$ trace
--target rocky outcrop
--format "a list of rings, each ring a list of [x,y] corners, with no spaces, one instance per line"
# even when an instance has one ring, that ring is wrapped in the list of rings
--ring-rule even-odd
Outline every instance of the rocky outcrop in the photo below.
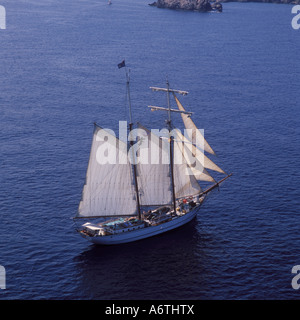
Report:
[[[211,2],[208,0],[158,0],[148,5],[155,6],[159,8],[166,8],[180,10],[188,10],[204,12],[211,11],[215,11],[222,12],[222,4],[219,2],[258,2],[271,3],[294,4],[292,5],[300,4],[300,0],[215,0],[211,0]]]
[[[223,10],[222,4],[219,2],[215,2],[211,3],[211,6],[214,11],[222,12]]]
[[[166,8],[180,10],[198,11],[201,12],[214,11],[212,10],[222,11],[222,4],[218,2],[214,3],[211,4],[209,0],[157,0],[157,1],[149,5],[154,6],[155,6],[159,8]]]

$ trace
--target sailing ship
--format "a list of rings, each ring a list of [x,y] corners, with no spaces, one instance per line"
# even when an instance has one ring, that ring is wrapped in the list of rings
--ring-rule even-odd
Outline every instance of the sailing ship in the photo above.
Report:
[[[126,68],[126,83],[129,106],[130,122],[128,128],[128,136],[117,138],[111,131],[94,124],[94,131],[86,178],[78,211],[74,219],[81,219],[102,218],[100,222],[86,222],[77,229],[81,236],[96,244],[109,245],[125,243],[139,240],[158,235],[182,226],[194,219],[200,207],[204,202],[208,195],[230,176],[211,160],[207,157],[206,153],[215,154],[202,133],[196,126],[191,117],[192,113],[185,110],[176,95],[188,95],[187,91],[171,89],[167,79],[166,88],[150,87],[153,91],[167,93],[167,107],[149,106],[152,111],[164,111],[168,117],[166,122],[168,128],[164,130],[164,134],[158,134],[146,128],[139,123],[133,128],[130,97],[129,76]],[[178,128],[174,127],[171,117],[172,113],[179,113],[186,129],[183,135]],[[208,171],[209,169],[225,176],[217,182]],[[113,154],[116,161],[110,161],[101,155],[105,148],[106,154]],[[173,95],[178,109],[170,108],[170,95]],[[202,182],[211,184],[204,191],[200,184]],[[124,60],[118,67],[126,67]],[[133,142],[138,139],[138,143]]]

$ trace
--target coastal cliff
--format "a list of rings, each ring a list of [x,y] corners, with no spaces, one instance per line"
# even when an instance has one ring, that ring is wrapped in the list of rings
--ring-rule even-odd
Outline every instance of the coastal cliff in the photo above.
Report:
[[[149,5],[154,6],[155,6],[159,8],[164,8],[180,10],[197,11],[202,12],[213,11],[213,10],[222,12],[222,7],[221,3],[217,2],[212,3],[208,0],[157,0],[157,1]]]

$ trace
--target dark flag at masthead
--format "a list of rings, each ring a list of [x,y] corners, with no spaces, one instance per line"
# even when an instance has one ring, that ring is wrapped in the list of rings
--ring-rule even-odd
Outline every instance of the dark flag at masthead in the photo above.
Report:
[[[125,67],[125,60],[122,61],[122,62],[118,64],[118,68],[121,69],[119,68]]]

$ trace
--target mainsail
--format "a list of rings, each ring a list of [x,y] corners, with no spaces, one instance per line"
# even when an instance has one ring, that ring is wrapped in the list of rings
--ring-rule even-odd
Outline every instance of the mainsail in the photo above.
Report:
[[[108,131],[101,128],[95,124],[89,162],[87,171],[85,184],[83,189],[82,198],[80,202],[77,217],[91,217],[132,215],[136,214],[136,202],[132,176],[131,173],[131,166],[127,157],[127,145]]]
[[[170,204],[172,203],[172,196],[170,184],[170,171],[169,162],[164,161],[166,147],[164,145],[165,142],[159,137],[140,125],[138,126],[143,130],[140,130],[140,134],[145,136],[140,137],[140,141],[139,150],[141,151],[146,150],[147,152],[141,160],[137,164],[137,177],[140,199],[140,204],[143,206],[152,206]]]

